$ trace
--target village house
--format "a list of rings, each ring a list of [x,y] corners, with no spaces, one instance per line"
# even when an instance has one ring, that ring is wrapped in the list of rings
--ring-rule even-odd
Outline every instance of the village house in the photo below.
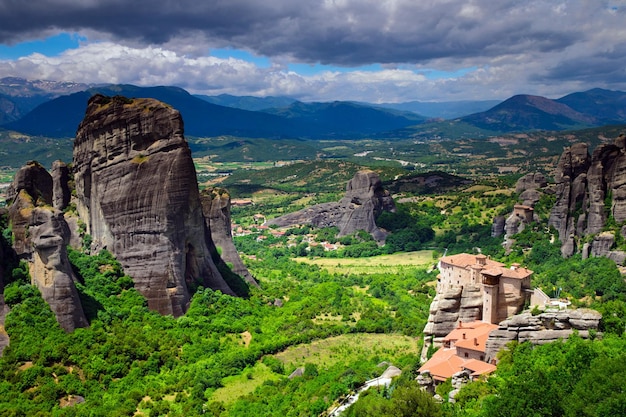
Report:
[[[485,356],[486,342],[490,332],[498,328],[495,324],[486,323],[482,321],[475,321],[470,323],[459,322],[458,326],[444,338],[444,345],[434,353],[430,359],[419,368],[420,374],[429,373],[435,384],[443,382],[457,373],[463,371],[468,371],[472,379],[493,372],[497,367],[493,364],[484,362]]]
[[[533,271],[522,267],[518,264],[514,264],[507,268],[505,264],[492,260],[483,254],[475,255],[463,253],[456,255],[442,257],[439,262],[439,272],[437,286],[437,292],[442,293],[454,288],[460,288],[470,285],[479,287],[483,298],[482,321],[489,323],[496,324],[510,316],[518,313],[529,300],[532,293],[530,282]]]

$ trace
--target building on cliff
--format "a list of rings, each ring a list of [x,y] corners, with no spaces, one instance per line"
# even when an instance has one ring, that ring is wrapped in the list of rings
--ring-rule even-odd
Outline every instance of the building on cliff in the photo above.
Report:
[[[477,321],[469,323],[462,322],[444,338],[442,347],[436,351],[430,359],[419,368],[419,374],[428,373],[435,384],[444,382],[455,374],[462,371],[469,371],[472,378],[491,373],[496,369],[496,365],[485,362],[486,343],[490,333],[498,328],[498,325]]]
[[[504,264],[490,259],[483,254],[473,255],[464,253],[441,258],[438,265],[440,273],[438,277],[437,288],[437,293],[443,293],[449,290],[466,286],[477,286],[482,296],[482,313],[480,318],[485,322],[496,324],[513,314],[518,313],[527,301],[532,293],[530,282],[533,272],[514,263],[509,269]]]

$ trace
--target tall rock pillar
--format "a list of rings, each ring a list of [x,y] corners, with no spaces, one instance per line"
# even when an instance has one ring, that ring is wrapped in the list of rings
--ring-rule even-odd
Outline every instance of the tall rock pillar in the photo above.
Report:
[[[78,212],[93,240],[93,250],[107,249],[115,255],[128,275],[132,277],[138,290],[147,298],[149,307],[163,314],[178,316],[186,311],[193,288],[200,285],[234,295],[214,264],[209,249],[209,234],[204,223],[195,170],[189,147],[183,136],[183,123],[180,113],[166,104],[153,99],[132,99],[95,95],[89,101],[84,120],[80,124],[74,144],[74,167]]]

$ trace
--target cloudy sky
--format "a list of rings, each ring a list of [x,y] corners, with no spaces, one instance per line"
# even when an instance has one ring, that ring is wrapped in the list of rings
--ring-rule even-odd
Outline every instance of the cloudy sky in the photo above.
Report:
[[[596,87],[626,91],[626,0],[301,0],[1,0],[0,5],[0,77],[10,76],[89,83],[129,83],[139,85],[177,85],[195,93],[214,95],[224,93],[255,96],[286,95],[307,101],[352,100],[379,102],[502,99],[521,93],[542,95],[552,98]]]

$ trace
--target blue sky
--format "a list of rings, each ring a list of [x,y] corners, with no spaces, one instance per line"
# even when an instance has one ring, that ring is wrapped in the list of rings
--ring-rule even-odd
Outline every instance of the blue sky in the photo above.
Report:
[[[86,3],[61,0],[35,0],[0,4],[0,75],[85,83],[128,83],[140,85],[176,85],[200,94],[285,95],[305,100],[353,100],[377,102],[503,99],[521,93],[555,97],[596,87],[626,91],[626,29],[624,23],[625,1],[502,0],[496,3],[486,0],[413,1],[409,0],[265,0],[214,0],[210,2],[138,0],[121,5],[118,0],[92,0]]]

